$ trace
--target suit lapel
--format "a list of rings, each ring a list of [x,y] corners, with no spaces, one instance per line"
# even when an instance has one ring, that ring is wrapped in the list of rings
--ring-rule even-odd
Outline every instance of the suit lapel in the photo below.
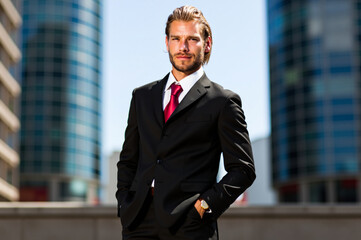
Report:
[[[206,88],[210,88],[210,81],[207,77],[206,74],[202,74],[204,75],[197,81],[174,111],[167,122],[172,118],[178,114],[190,105],[206,94],[207,92]]]
[[[158,123],[162,126],[164,125],[164,121],[163,104],[163,95],[164,89],[168,79],[169,74],[167,74],[163,79],[156,84],[152,90],[153,102],[155,116]]]

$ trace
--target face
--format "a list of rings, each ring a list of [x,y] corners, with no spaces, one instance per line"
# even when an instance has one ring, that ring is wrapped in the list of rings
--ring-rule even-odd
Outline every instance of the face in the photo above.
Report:
[[[210,51],[211,47],[211,40],[210,38],[203,40],[200,29],[200,24],[195,21],[175,21],[171,23],[169,31],[169,37],[170,38],[166,37],[166,44],[169,57],[173,67],[172,71],[177,80],[179,80],[191,74],[199,69],[202,65],[204,58],[204,54]]]

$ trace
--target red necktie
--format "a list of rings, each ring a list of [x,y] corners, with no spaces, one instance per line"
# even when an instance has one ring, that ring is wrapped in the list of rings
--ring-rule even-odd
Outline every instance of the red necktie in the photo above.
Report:
[[[171,97],[169,102],[164,110],[164,114],[165,122],[167,121],[173,112],[179,104],[178,98],[182,91],[183,90],[181,86],[173,83],[171,86]]]

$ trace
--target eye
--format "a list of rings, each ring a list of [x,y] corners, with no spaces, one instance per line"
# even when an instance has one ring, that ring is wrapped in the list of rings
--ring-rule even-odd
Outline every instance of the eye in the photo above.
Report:
[[[191,37],[189,40],[192,42],[199,42],[200,39],[196,37]]]

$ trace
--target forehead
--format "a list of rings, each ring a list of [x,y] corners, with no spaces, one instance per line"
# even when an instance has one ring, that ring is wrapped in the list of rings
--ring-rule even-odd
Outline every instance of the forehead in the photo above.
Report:
[[[200,24],[197,22],[193,20],[194,21],[182,21],[176,20],[171,23],[169,33],[171,35],[201,35],[201,31]]]

